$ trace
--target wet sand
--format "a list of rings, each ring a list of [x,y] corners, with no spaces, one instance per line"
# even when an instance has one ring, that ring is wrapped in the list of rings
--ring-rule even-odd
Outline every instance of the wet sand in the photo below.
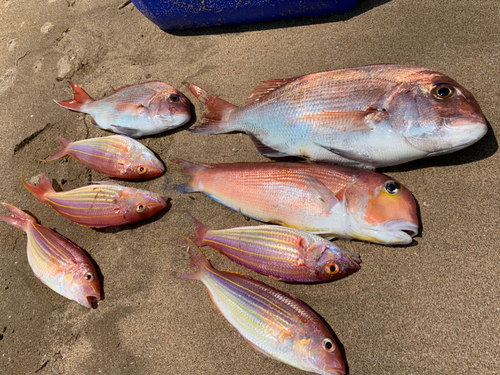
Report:
[[[499,233],[500,161],[495,137],[500,125],[500,2],[493,1],[361,1],[353,11],[343,14],[171,33],[160,30],[131,5],[118,9],[123,0],[104,2],[92,0],[5,1],[0,4],[0,130],[2,177],[0,181],[0,199],[21,208],[86,250],[98,266],[103,279],[104,299],[92,311],[56,294],[35,278],[27,262],[25,233],[0,222],[0,374],[298,374],[302,371],[263,356],[250,347],[212,305],[203,283],[178,278],[189,264],[189,257],[174,233],[193,235],[194,227],[185,213],[190,213],[214,230],[256,223],[198,193],[180,195],[171,186],[183,181],[178,167],[169,161],[175,157],[202,162],[265,161],[245,134],[206,136],[185,131],[195,120],[180,129],[140,140],[162,158],[170,171],[165,177],[145,182],[122,182],[171,196],[171,209],[142,223],[100,230],[81,227],[62,218],[22,187],[20,173],[29,181],[43,172],[65,191],[105,177],[68,158],[50,162],[39,162],[59,149],[58,136],[72,140],[109,135],[91,124],[88,117],[59,107],[52,101],[72,99],[71,80],[98,100],[123,85],[156,79],[171,83],[190,98],[198,115],[203,108],[180,82],[187,80],[239,106],[259,82],[267,79],[292,77],[313,72],[378,63],[400,63],[424,66],[449,75],[475,94],[491,129],[479,143],[457,153],[423,160],[382,170],[407,186],[418,201],[423,230],[410,247],[390,247],[359,242],[337,241],[348,250],[362,255],[362,270],[340,281],[318,285],[285,284],[245,270],[208,248],[202,249],[216,268],[246,273],[307,302],[331,327],[342,346],[351,375],[400,374],[500,374],[500,276]]]

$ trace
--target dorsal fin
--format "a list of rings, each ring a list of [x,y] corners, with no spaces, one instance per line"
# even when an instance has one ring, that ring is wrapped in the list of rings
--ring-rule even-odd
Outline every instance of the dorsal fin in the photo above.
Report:
[[[291,82],[301,77],[292,77],[294,78],[280,79],[271,79],[266,81],[262,81],[262,84],[256,87],[256,89],[250,94],[245,103],[245,107],[246,106],[253,104],[259,101],[272,92],[277,90],[290,82]]]

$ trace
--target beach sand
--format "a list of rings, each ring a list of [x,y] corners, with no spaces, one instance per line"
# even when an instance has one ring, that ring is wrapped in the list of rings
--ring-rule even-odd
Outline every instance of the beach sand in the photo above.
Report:
[[[190,81],[236,105],[243,105],[250,92],[263,80],[299,76],[307,73],[379,63],[419,64],[451,76],[474,94],[491,126],[484,139],[462,151],[381,170],[406,185],[417,199],[423,229],[410,247],[392,247],[359,242],[337,241],[339,245],[362,256],[362,270],[337,282],[314,285],[284,284],[236,265],[207,247],[202,249],[216,268],[245,273],[299,298],[313,308],[330,325],[341,345],[351,375],[398,374],[500,374],[500,263],[499,244],[500,161],[496,138],[500,125],[500,2],[488,0],[420,1],[360,1],[357,7],[349,13],[179,32],[163,32],[130,4],[119,10],[122,0],[103,1],[91,0],[2,1],[0,5],[0,161],[2,169],[0,200],[22,208],[87,251],[96,264],[103,279],[104,298],[95,309],[87,309],[53,292],[34,276],[26,259],[26,236],[22,231],[0,222],[0,374],[205,374],[298,375],[304,372],[255,352],[213,306],[203,283],[178,278],[191,262],[176,233],[189,236],[196,230],[185,213],[190,213],[214,230],[256,223],[199,193],[177,194],[172,186],[183,181],[180,169],[169,161],[174,157],[205,163],[265,161],[245,134],[197,135],[186,131],[197,117],[180,129],[140,140],[162,158],[170,172],[163,177],[145,182],[122,181],[124,185],[147,189],[171,196],[170,209],[142,223],[99,230],[85,228],[68,221],[31,195],[21,184],[21,171],[28,182],[43,172],[65,191],[107,178],[69,158],[51,162],[39,161],[59,150],[58,136],[71,140],[110,135],[92,125],[88,116],[61,108],[52,101],[72,99],[71,80],[99,100],[123,85],[161,79],[186,93],[199,117],[203,107],[180,82]]]

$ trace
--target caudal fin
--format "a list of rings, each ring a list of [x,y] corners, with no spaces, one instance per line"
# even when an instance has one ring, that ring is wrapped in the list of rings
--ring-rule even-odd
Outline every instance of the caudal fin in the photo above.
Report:
[[[0,204],[7,208],[11,213],[14,217],[9,217],[0,215],[0,219],[6,222],[11,225],[16,227],[26,232],[27,225],[30,223],[36,223],[36,220],[31,216],[14,206],[4,202],[0,202]]]
[[[194,224],[197,232],[191,239],[197,246],[202,246],[205,233],[210,229],[202,223],[197,219],[191,215],[189,214],[185,214],[189,217],[190,217]]]
[[[218,134],[231,132],[235,130],[229,127],[228,119],[231,112],[238,108],[238,107],[207,92],[199,86],[186,82],[182,82],[201,103],[205,104],[207,108],[203,114],[203,116],[195,128],[191,129],[187,129],[191,132],[201,134]]]
[[[58,159],[63,157],[67,155],[67,148],[71,141],[65,139],[60,137],[59,140],[59,141],[61,144],[61,149],[57,152],[51,156],[45,159],[44,161],[50,161]]]
[[[84,112],[84,105],[90,102],[94,101],[82,88],[71,82],[70,83],[73,89],[74,95],[74,99],[67,101],[59,101],[53,100],[58,104],[63,107],[71,110],[80,112]]]
[[[180,275],[181,278],[195,280],[201,280],[201,274],[204,269],[212,269],[211,265],[198,247],[194,243],[190,246],[188,246],[188,251],[191,258],[191,265],[197,267],[197,271],[190,273],[184,273]]]
[[[171,162],[178,164],[182,167],[185,176],[189,178],[189,183],[180,185],[174,187],[175,190],[180,193],[187,193],[200,191],[192,185],[194,177],[208,167],[203,166],[183,160],[178,158],[174,158]]]
[[[46,198],[45,199],[45,194],[51,192],[55,192],[50,182],[46,176],[42,174],[40,177],[40,182],[39,186],[36,186],[32,184],[26,182],[22,176],[21,175],[24,187],[25,186],[27,190],[37,197],[40,201],[45,202]]]

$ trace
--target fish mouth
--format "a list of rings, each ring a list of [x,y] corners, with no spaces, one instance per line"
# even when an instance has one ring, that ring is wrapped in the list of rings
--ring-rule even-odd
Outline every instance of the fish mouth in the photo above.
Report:
[[[97,306],[98,301],[100,300],[100,296],[96,295],[88,295],[81,299],[77,300],[80,304],[88,308],[96,308]]]
[[[478,118],[474,117],[472,118],[460,118],[447,121],[444,126],[446,137],[450,146],[445,149],[447,150],[440,150],[428,153],[428,156],[433,156],[453,152],[467,147],[477,142],[486,134],[488,129],[484,118]]]
[[[328,366],[323,366],[323,368],[321,374],[334,375],[345,375],[346,373],[345,367],[340,365],[338,366],[326,365]]]
[[[412,242],[412,238],[418,234],[418,225],[402,220],[395,220],[384,223],[383,229],[389,232],[394,236],[393,243],[396,244],[408,244]]]
[[[357,254],[349,252],[344,250],[343,255],[355,265],[358,266],[358,270],[359,269],[359,265],[362,262],[360,256]]]
[[[96,307],[99,300],[99,298],[95,296],[87,296],[87,302],[89,306],[87,307],[93,308],[91,307]]]

